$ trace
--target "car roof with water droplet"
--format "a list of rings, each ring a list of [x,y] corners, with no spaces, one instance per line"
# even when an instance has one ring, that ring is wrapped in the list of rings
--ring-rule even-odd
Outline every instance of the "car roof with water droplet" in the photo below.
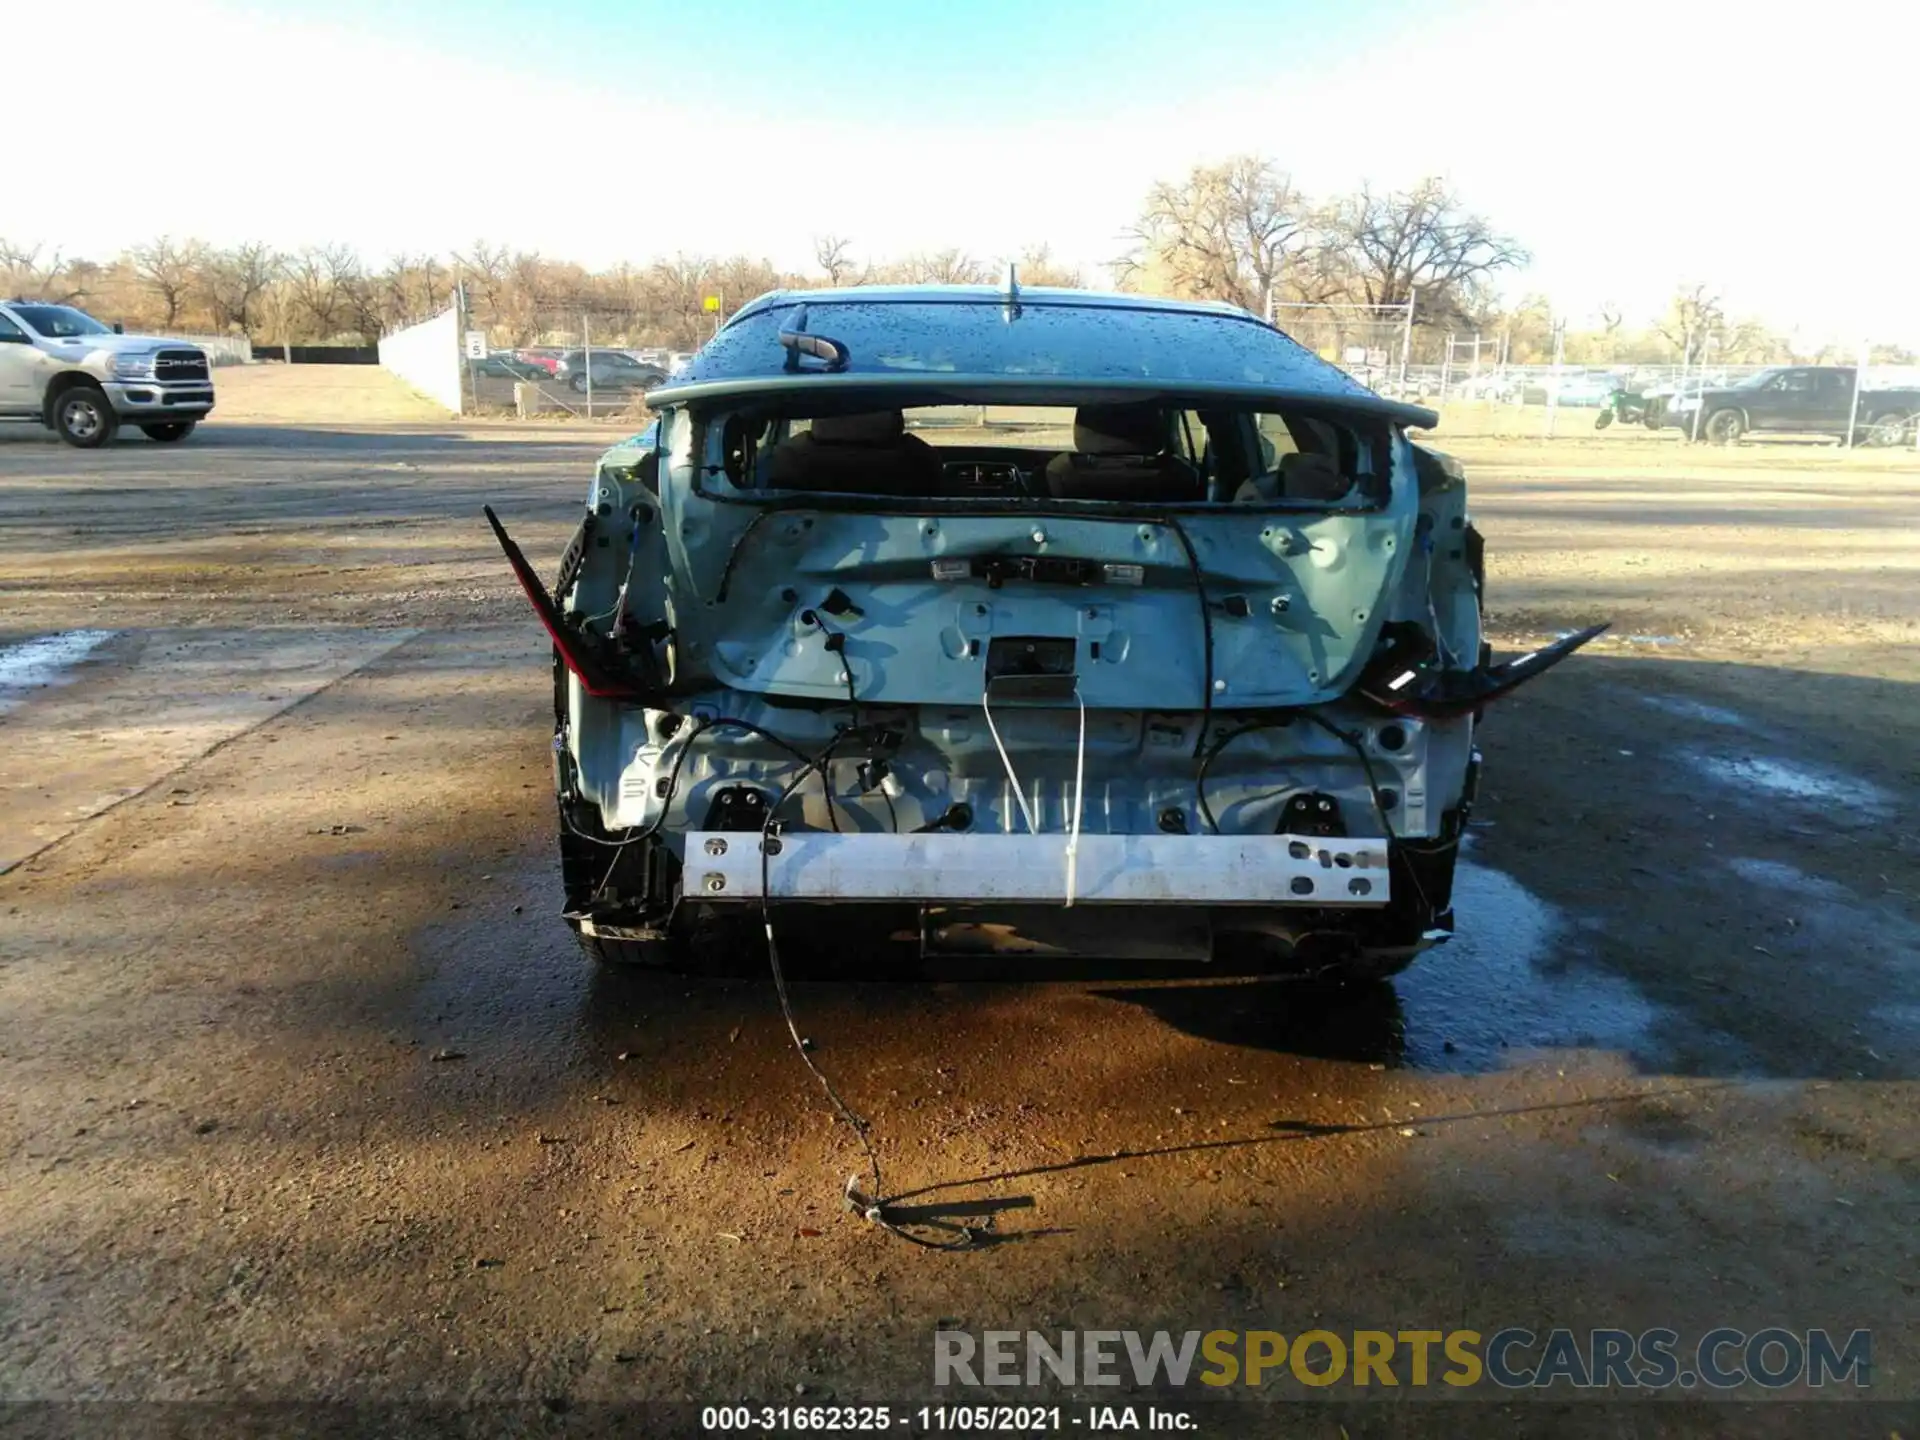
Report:
[[[1438,422],[1432,411],[1381,397],[1256,316],[1229,304],[1057,288],[922,285],[769,292],[744,305],[670,382],[650,392],[653,408],[764,397],[803,412],[809,404],[1061,403],[1101,397],[1233,402],[1309,402],[1430,428]],[[834,342],[845,363],[796,349],[781,336],[797,333]]]

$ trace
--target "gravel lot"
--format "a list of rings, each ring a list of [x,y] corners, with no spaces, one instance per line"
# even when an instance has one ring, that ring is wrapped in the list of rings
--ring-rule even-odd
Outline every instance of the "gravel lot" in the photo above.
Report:
[[[890,1187],[951,1219],[992,1217],[994,1242],[957,1255],[908,1248],[838,1205],[860,1151],[795,1058],[765,981],[594,973],[555,917],[545,652],[478,515],[492,502],[545,568],[563,545],[605,427],[311,422],[213,421],[185,444],[76,453],[24,429],[0,434],[0,648],[95,630],[38,670],[0,665],[0,1031],[0,1399],[499,1404],[485,1423],[530,1434],[581,1432],[598,1401],[930,1400],[931,1334],[940,1321],[976,1328],[1476,1328],[1873,1329],[1875,1403],[1688,1405],[1489,1392],[1407,1405],[1288,1385],[1196,1408],[1207,1434],[1910,1434],[1920,1390],[1920,967],[1920,726],[1920,495],[1914,458],[1774,443],[1710,452],[1628,433],[1542,442],[1436,436],[1467,463],[1490,553],[1493,633],[1502,650],[1608,616],[1615,634],[1496,711],[1483,734],[1490,775],[1457,900],[1462,934],[1388,988],[1332,1002],[1281,984],[1106,971],[802,983],[796,1002],[816,1055],[874,1124]],[[193,1408],[0,1411],[24,1433],[215,1433]],[[431,1420],[375,1411],[386,1434]]]

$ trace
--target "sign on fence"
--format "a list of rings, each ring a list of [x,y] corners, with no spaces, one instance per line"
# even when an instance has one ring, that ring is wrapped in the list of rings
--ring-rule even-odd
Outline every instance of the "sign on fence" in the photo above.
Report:
[[[469,330],[465,333],[464,352],[467,359],[474,360],[485,360],[489,352],[487,331],[482,330]]]

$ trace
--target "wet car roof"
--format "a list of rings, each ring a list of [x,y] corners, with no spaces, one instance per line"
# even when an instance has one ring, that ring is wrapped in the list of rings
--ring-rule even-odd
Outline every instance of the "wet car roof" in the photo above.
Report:
[[[743,307],[677,376],[652,392],[654,406],[778,392],[883,390],[1048,403],[1086,392],[1161,393],[1226,399],[1315,401],[1429,427],[1436,423],[1432,411],[1382,398],[1270,325],[1235,306],[1056,288],[1006,290],[984,286],[912,286],[771,292]],[[840,344],[846,364],[830,369],[819,357],[794,360],[781,332],[795,330]]]

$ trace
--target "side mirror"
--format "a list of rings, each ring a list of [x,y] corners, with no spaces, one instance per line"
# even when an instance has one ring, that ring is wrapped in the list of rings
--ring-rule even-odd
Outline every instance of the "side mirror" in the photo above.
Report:
[[[115,321],[111,326],[113,333],[120,335],[125,333],[124,323]]]

